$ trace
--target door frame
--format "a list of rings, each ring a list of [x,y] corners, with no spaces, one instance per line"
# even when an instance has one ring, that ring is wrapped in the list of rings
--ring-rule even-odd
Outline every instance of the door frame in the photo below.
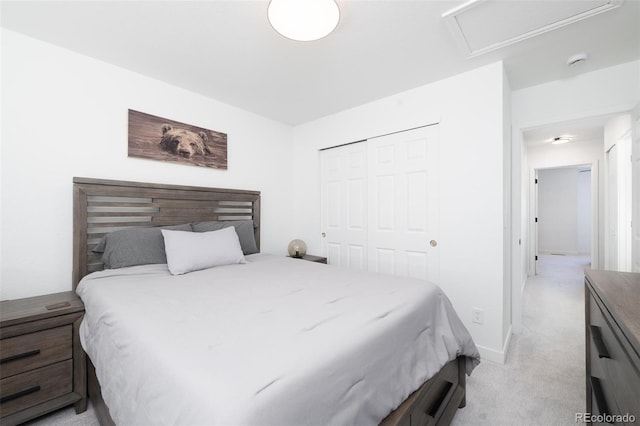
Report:
[[[611,247],[609,230],[613,222],[616,231],[615,252],[616,250],[615,262],[611,263],[609,252],[605,250],[605,269],[631,272],[633,268],[633,244],[632,239],[633,195],[632,190],[633,182],[633,162],[632,158],[633,142],[633,121],[632,127],[624,133],[605,151],[604,162],[604,188],[609,189],[610,180],[611,154],[615,147],[614,157],[616,174],[615,179],[616,187],[614,197],[607,190],[605,194],[604,227],[604,243],[606,248]],[[609,213],[609,207],[613,201],[616,206],[616,214],[613,219]]]
[[[512,232],[513,236],[511,246],[504,249],[511,249],[511,287],[511,315],[512,331],[519,334],[522,330],[523,304],[523,295],[529,272],[532,236],[530,226],[530,221],[523,223],[530,211],[525,211],[523,207],[523,186],[527,182],[522,182],[523,178],[529,180],[530,174],[528,165],[527,150],[524,140],[523,134],[527,129],[555,124],[561,122],[579,120],[598,116],[634,113],[640,118],[640,104],[636,103],[630,106],[607,107],[589,112],[571,113],[532,122],[512,123],[512,145],[511,162],[513,167],[511,192]],[[592,249],[592,267],[598,268],[600,259],[599,245]],[[592,166],[592,183],[595,175],[599,175],[598,164]],[[594,212],[598,214],[599,208]],[[523,255],[522,249],[526,250]],[[524,247],[522,241],[526,242]]]
[[[535,276],[537,273],[537,265],[536,258],[539,254],[538,249],[538,225],[535,220],[537,216],[539,199],[538,194],[538,186],[535,182],[538,177],[538,171],[560,168],[567,168],[585,166],[589,166],[591,171],[590,187],[591,195],[591,263],[592,267],[598,266],[599,256],[599,177],[598,162],[584,163],[583,162],[571,164],[562,163],[562,164],[530,169],[531,180],[530,185],[531,190],[530,195],[529,234],[531,243],[529,261],[529,276]]]

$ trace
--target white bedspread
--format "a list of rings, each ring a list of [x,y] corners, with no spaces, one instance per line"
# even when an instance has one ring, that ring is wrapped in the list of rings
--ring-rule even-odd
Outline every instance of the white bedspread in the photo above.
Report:
[[[82,280],[77,290],[87,309],[81,328],[81,343],[95,365],[105,401],[117,425],[372,425],[378,423],[446,363],[461,354],[468,355],[467,374],[478,364],[480,354],[447,298],[438,287],[421,281],[345,270],[333,266],[268,255],[247,256],[248,264],[224,266],[177,276],[170,275],[166,265],[147,265],[92,273]]]

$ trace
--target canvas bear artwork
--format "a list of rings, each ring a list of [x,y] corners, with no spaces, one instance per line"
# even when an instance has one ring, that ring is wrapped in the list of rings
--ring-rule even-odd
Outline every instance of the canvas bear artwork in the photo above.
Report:
[[[128,121],[128,157],[134,157],[206,167],[221,169],[227,170],[227,134],[167,119],[133,110],[129,110]]]

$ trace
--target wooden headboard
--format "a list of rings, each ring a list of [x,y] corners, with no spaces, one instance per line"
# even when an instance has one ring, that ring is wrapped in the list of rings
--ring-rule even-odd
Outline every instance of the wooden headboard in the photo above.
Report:
[[[72,277],[74,290],[82,277],[89,273],[103,269],[103,264],[92,251],[103,236],[110,232],[131,227],[152,227],[181,224],[202,221],[254,220],[255,237],[258,249],[260,248],[260,191],[254,191],[120,181],[73,177],[73,273]]]

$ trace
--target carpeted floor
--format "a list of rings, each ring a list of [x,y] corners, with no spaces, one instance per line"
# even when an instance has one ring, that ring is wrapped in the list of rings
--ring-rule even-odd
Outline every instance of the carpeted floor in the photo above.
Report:
[[[538,275],[527,281],[524,298],[523,332],[512,337],[507,362],[503,365],[484,360],[467,380],[467,407],[458,411],[453,421],[453,426],[470,425],[576,425],[575,414],[585,410],[584,311],[583,269],[589,266],[589,258],[585,257],[540,255]],[[99,426],[91,404],[85,413],[76,416],[72,408],[67,408],[28,423],[31,426]]]
[[[467,380],[467,406],[456,414],[452,425],[576,425],[575,413],[585,412],[584,286],[584,268],[590,267],[589,257],[540,255],[538,275],[528,279],[525,289],[523,313],[523,332],[512,336],[506,364],[502,365],[484,360]]]

